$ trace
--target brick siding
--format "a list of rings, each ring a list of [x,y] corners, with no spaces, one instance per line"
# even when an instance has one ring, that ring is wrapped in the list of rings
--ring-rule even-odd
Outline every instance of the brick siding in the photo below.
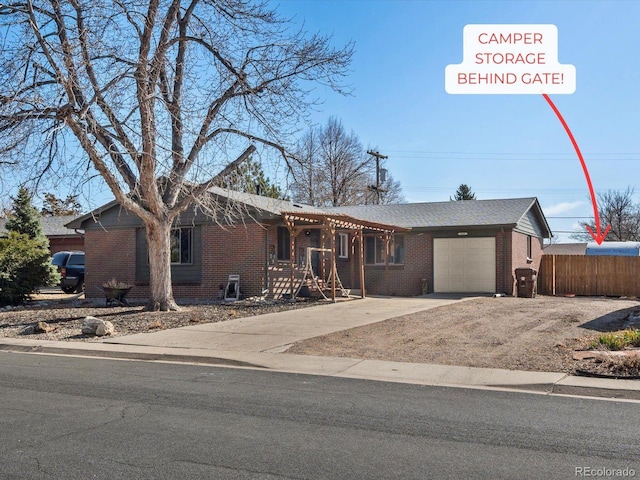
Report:
[[[204,301],[221,299],[230,274],[240,274],[240,292],[244,297],[260,295],[266,286],[272,296],[290,292],[290,261],[277,261],[277,227],[248,223],[244,225],[222,227],[215,225],[202,225],[202,272],[199,284],[174,285],[174,295],[176,299],[186,298]],[[413,296],[433,292],[433,236],[428,233],[404,233],[405,255],[404,265],[390,265],[386,271],[384,266],[365,265],[365,285],[367,295],[382,295]],[[99,286],[112,278],[134,285],[136,280],[136,228],[121,228],[109,230],[87,230],[85,234],[86,270],[86,294],[88,298],[102,297]],[[496,232],[496,291],[513,295],[517,293],[514,272],[515,268],[531,266],[538,269],[542,254],[542,240],[532,237],[532,265],[526,262],[527,236],[516,232]],[[345,288],[360,289],[358,243],[355,243],[355,253],[350,249],[348,259],[337,259],[338,273]],[[308,234],[303,230],[295,239],[295,272],[296,286],[302,278],[307,246],[321,242],[314,239],[315,233]],[[137,284],[128,298],[145,299],[150,295],[148,285]],[[327,255],[324,271],[314,271],[317,276],[327,278],[330,272],[329,255]],[[329,238],[324,244],[329,247]]]

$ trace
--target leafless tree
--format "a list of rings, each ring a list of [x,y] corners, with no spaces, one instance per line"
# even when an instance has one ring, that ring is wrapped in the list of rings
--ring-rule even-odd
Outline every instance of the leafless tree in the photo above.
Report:
[[[372,203],[370,186],[375,183],[375,160],[367,155],[357,135],[352,132],[348,134],[339,118],[331,117],[325,126],[310,129],[304,134],[299,143],[297,153],[298,163],[291,165],[294,179],[291,186],[292,196],[297,201],[320,207],[330,207]],[[381,202],[391,203],[401,197],[399,184],[389,176],[381,185]]]
[[[640,241],[640,205],[633,200],[634,189],[629,187],[624,191],[609,190],[603,193],[598,194],[598,210],[600,217],[600,224],[603,230],[608,225],[612,226],[606,237],[606,241]],[[572,239],[591,241],[593,239],[586,229],[588,225],[595,233],[595,221],[590,222],[580,222],[581,231],[575,233],[571,235]]]
[[[265,1],[229,0],[17,0],[0,5],[1,58],[0,67],[0,158],[32,169],[34,179],[44,174],[79,173],[100,174],[119,203],[142,219],[146,231],[151,272],[149,308],[161,310],[178,309],[172,293],[169,249],[171,228],[180,213],[195,206],[215,216],[219,207],[208,202],[206,192],[259,147],[276,149],[287,159],[287,137],[314,101],[307,93],[318,83],[342,93],[342,82],[352,54],[352,45],[335,50],[326,36],[306,34],[278,16]]]

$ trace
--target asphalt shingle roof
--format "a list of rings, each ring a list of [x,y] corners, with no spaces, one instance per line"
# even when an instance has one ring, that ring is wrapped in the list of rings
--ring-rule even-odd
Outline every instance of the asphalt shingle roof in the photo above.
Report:
[[[262,196],[215,187],[208,190],[218,196],[249,205],[262,211],[277,215],[283,212],[318,213],[324,213],[327,211],[313,206]]]
[[[344,207],[337,207],[327,210],[346,214],[360,219],[390,224],[408,228],[468,227],[475,226],[516,225],[537,200],[533,197],[530,198],[455,201],[428,203],[414,203],[387,205],[368,205]]]
[[[49,237],[56,236],[67,236],[77,234],[73,229],[68,229],[65,225],[73,220],[78,216],[72,215],[70,216],[45,216],[41,218],[41,222],[45,236]],[[5,225],[8,219],[0,219],[0,235],[6,234],[6,230]]]
[[[535,197],[489,200],[454,201],[426,203],[411,203],[388,205],[369,205],[323,208],[215,187],[210,189],[211,193],[223,199],[228,199],[253,207],[267,215],[278,216],[283,212],[343,214],[362,221],[411,229],[424,229],[495,226],[516,226],[530,210],[534,207],[549,235],[551,234]],[[94,214],[90,213],[74,220],[69,226],[77,228]],[[114,201],[93,212],[94,213],[107,210],[118,204]]]

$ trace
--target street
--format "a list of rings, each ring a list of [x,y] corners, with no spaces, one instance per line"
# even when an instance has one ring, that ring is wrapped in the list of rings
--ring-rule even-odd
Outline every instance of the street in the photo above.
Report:
[[[640,477],[639,403],[456,388],[443,388],[205,366],[6,353],[0,351],[0,478],[77,479],[180,479],[203,478],[228,479],[512,479],[559,479],[610,474],[599,478],[616,478],[616,472],[631,472]]]

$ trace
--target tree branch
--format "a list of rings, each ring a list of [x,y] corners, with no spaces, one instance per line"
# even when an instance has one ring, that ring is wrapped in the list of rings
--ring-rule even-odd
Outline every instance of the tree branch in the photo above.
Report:
[[[250,145],[240,156],[230,163],[220,172],[208,181],[200,184],[193,188],[188,195],[176,203],[176,206],[173,208],[173,212],[183,212],[192,203],[194,199],[201,197],[207,190],[217,185],[219,181],[231,173],[257,149],[254,145]]]

